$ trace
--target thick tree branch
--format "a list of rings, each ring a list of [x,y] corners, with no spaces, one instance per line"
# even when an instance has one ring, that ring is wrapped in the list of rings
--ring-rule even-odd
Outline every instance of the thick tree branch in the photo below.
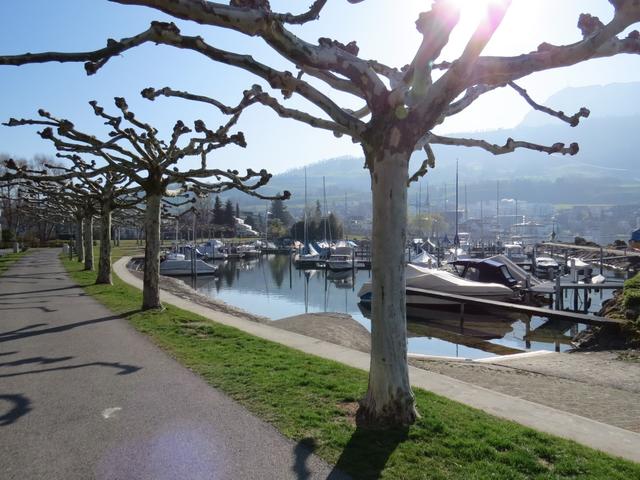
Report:
[[[557,118],[567,123],[571,126],[574,127],[578,125],[581,117],[587,118],[590,114],[590,110],[585,107],[580,108],[578,112],[570,117],[566,115],[561,111],[556,111],[550,108],[535,102],[528,94],[526,90],[513,82],[509,82],[508,85],[513,89],[521,96],[522,96],[529,105],[536,110]]]
[[[500,155],[512,152],[519,148],[529,149],[550,154],[574,155],[578,153],[579,147],[577,143],[572,143],[567,147],[562,143],[556,143],[550,146],[546,146],[524,141],[516,141],[509,137],[503,146],[492,144],[484,140],[465,138],[457,138],[441,136],[430,133],[423,138],[427,143],[456,146],[473,147],[479,147],[495,155]]]

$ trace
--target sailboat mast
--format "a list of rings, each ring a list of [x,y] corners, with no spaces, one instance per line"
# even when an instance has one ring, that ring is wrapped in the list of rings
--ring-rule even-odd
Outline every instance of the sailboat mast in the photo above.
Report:
[[[499,180],[497,180],[496,202],[496,214],[497,232],[498,237],[500,233],[499,207],[500,205],[500,189]]]
[[[345,240],[346,240],[348,239],[347,232],[347,192],[345,192],[344,197],[344,216],[345,216],[344,220],[343,235]]]
[[[327,212],[326,195],[325,176],[323,176],[323,195],[324,223],[323,221],[324,227],[324,236],[323,240],[326,241],[328,237],[327,236],[327,228],[328,216]]]
[[[455,232],[454,243],[456,247],[459,246],[458,215],[458,211],[459,205],[458,207],[459,193],[459,181],[458,162],[458,158],[456,161],[456,176],[455,199]]]
[[[481,242],[484,242],[484,226],[483,207],[483,200],[481,200],[480,203],[480,218],[481,238]]]
[[[304,198],[304,226],[303,230],[304,242],[304,248],[306,249],[308,244],[307,231],[307,170],[305,166],[304,171],[304,191],[305,189]]]

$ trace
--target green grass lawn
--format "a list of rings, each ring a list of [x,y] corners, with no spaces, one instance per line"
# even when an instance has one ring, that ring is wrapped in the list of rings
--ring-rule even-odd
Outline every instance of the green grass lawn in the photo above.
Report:
[[[10,253],[0,256],[0,275],[9,268],[11,264],[15,262],[25,255],[26,255],[28,251],[26,252]]]
[[[114,286],[94,285],[95,273],[82,271],[78,262],[62,259],[72,276],[89,293],[116,313],[122,314],[140,331],[150,336],[154,342],[184,365],[204,378],[211,386],[219,388],[261,418],[272,424],[286,436],[309,447],[326,460],[356,478],[417,479],[527,479],[631,479],[640,478],[640,465],[615,458],[568,441],[537,432],[421,390],[415,392],[421,419],[408,430],[374,432],[357,429],[352,419],[357,400],[364,395],[367,384],[367,373],[254,337],[233,328],[217,324],[170,305],[162,312],[140,312],[141,292],[114,277]]]

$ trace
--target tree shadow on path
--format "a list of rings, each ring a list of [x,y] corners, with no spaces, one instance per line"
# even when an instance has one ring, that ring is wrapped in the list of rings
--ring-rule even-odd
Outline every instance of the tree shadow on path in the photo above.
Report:
[[[0,394],[0,427],[10,425],[31,411],[31,402],[27,397],[22,394]],[[8,411],[5,410],[4,405],[7,402],[13,405]]]
[[[97,366],[113,368],[119,370],[118,375],[128,375],[136,372],[142,369],[142,367],[118,362],[109,362],[98,361],[81,364],[62,366],[38,370],[34,370],[4,374],[0,374],[0,378],[8,378],[32,374],[47,373],[57,371],[62,371],[71,370],[93,366]]]
[[[19,331],[13,331],[0,333],[0,343],[41,335],[64,332],[76,328],[89,325],[125,318],[142,310],[131,310],[133,311],[124,312],[120,314],[94,319],[88,320],[35,330],[30,330],[43,325],[41,324],[36,324],[19,329]]]

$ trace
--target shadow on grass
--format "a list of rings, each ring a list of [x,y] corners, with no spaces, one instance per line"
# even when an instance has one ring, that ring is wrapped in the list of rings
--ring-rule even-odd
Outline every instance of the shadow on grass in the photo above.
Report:
[[[340,475],[344,472],[357,478],[366,479],[377,479],[385,468],[389,459],[398,446],[408,438],[408,428],[404,428],[384,430],[373,430],[357,427],[335,465],[336,477],[332,471],[330,479],[341,479]]]

